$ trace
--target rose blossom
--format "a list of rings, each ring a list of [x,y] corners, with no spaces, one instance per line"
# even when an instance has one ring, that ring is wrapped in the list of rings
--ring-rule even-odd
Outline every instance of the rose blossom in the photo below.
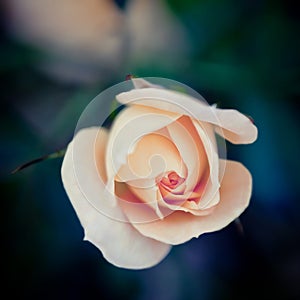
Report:
[[[251,196],[252,184],[251,173],[240,163],[219,158],[216,141],[215,132],[234,144],[246,144],[254,142],[257,137],[257,129],[247,117],[235,110],[219,109],[183,93],[163,88],[141,79],[134,79],[135,89],[116,95],[117,101],[127,106],[117,116],[109,130],[103,127],[91,127],[79,130],[67,149],[62,168],[62,178],[64,186],[84,229],[86,239],[98,247],[108,261],[117,266],[126,268],[139,269],[150,267],[160,262],[168,253],[172,245],[181,244],[204,233],[220,230],[239,216],[248,205]]]

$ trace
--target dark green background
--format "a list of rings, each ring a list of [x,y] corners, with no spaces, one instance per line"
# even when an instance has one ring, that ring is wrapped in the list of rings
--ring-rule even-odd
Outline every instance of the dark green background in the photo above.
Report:
[[[168,0],[169,6],[186,27],[191,43],[191,50],[184,64],[163,64],[164,56],[137,64],[133,68],[121,69],[119,74],[105,82],[90,84],[67,84],[51,79],[36,69],[36,65],[46,54],[30,45],[20,42],[9,35],[2,23],[0,44],[1,124],[0,172],[1,180],[1,235],[3,290],[8,290],[9,300],[16,294],[22,299],[197,299],[294,299],[300,297],[299,176],[299,98],[300,92],[299,77],[299,11],[293,1],[220,1]],[[100,253],[93,245],[82,241],[83,231],[62,186],[60,175],[61,159],[45,161],[14,175],[8,173],[22,163],[64,147],[71,139],[77,120],[85,106],[104,89],[123,80],[127,72],[142,77],[151,76],[165,77],[185,83],[200,93],[211,103],[218,102],[222,108],[235,108],[253,117],[259,131],[259,138],[255,144],[247,146],[228,145],[228,157],[243,162],[251,171],[254,181],[253,195],[250,206],[241,217],[245,233],[242,237],[233,223],[218,233],[207,234],[182,245],[174,247],[169,256],[160,264],[152,269],[141,271],[129,271],[116,268],[105,261]],[[126,6],[127,1],[116,1]]]

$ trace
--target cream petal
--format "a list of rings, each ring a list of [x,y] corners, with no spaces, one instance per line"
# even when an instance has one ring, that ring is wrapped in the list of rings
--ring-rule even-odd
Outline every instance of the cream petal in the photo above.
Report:
[[[141,106],[131,106],[122,110],[116,119],[110,132],[106,154],[106,161],[107,175],[110,181],[112,180],[118,172],[121,166],[127,164],[127,156],[133,151],[135,143],[143,136],[161,129],[180,117],[180,115],[163,111],[153,108]]]
[[[216,126],[215,130],[218,134],[222,136],[229,141],[234,144],[246,144],[253,143],[257,138],[258,133],[257,128],[248,117],[241,113],[236,110],[230,109],[222,109],[214,108],[216,114],[219,121],[220,126]]]
[[[148,187],[137,187],[136,184],[132,185],[131,186],[129,182],[127,182],[127,184],[129,188],[140,200],[148,205],[153,208],[159,218],[161,219],[164,217],[159,208],[158,203],[157,196],[158,192],[158,188],[156,185]]]
[[[188,176],[185,181],[187,190],[192,191],[195,186],[205,173],[208,166],[208,162],[206,153],[201,140],[194,126],[189,117],[184,116],[167,126],[168,131],[172,140],[178,149],[186,166],[188,171]]]
[[[208,159],[209,167],[209,176],[208,181],[204,183],[204,186],[201,186],[202,196],[198,204],[199,209],[206,209],[210,207],[215,205],[219,200],[219,189],[220,185],[219,178],[219,159],[217,151],[214,133],[211,126],[207,126],[203,127],[201,122],[196,120],[192,120],[193,124],[197,131],[204,147]]]
[[[159,212],[158,213],[155,204],[151,204],[150,200],[154,200],[157,202],[158,191],[152,190],[154,191],[148,190],[146,195],[149,199],[143,202],[136,193],[129,187],[127,183],[121,182],[116,182],[115,189],[116,196],[118,200],[118,204],[122,209],[127,211],[130,215],[130,223],[148,223],[163,218],[166,214],[170,214],[169,210],[165,209],[158,208]]]
[[[197,111],[199,111],[199,107],[206,108],[206,109],[210,107],[207,104],[196,99],[186,94],[166,89],[154,88],[153,86],[148,88],[134,89],[127,92],[120,93],[116,97],[119,102],[123,104],[133,104],[140,105],[157,108],[169,112],[171,112],[183,115],[196,116]]]
[[[119,221],[103,214],[101,210],[95,208],[86,196],[82,191],[82,185],[74,171],[74,164],[78,163],[74,157],[75,145],[82,141],[84,146],[78,148],[82,149],[86,159],[86,166],[81,169],[85,172],[84,176],[94,183],[92,184],[97,184],[95,180],[98,176],[94,161],[87,158],[94,152],[94,142],[99,128],[91,128],[80,131],[69,145],[62,165],[61,173],[64,186],[66,191],[73,206],[84,229],[85,237],[84,239],[89,241],[99,248],[105,258],[111,263],[121,268],[140,269],[147,268],[155,265],[161,261],[169,252],[170,246],[142,235],[128,223]],[[119,207],[113,207],[109,205],[105,198],[103,187],[100,181],[100,186],[102,190],[96,189],[101,192],[98,195],[99,208],[112,216],[116,215],[119,216],[122,212]]]
[[[108,192],[106,186],[107,182],[107,178],[104,158],[108,139],[108,132],[104,128],[98,127],[91,127],[89,128],[83,129],[77,132],[72,142],[73,146],[72,155],[74,172],[78,182],[81,191],[89,202],[96,208],[100,205],[99,197],[105,190],[105,200],[107,204],[112,206],[115,202],[115,200],[112,193]],[[113,216],[108,214],[110,217],[117,218],[124,220],[124,216],[113,215]],[[107,215],[108,212],[103,211],[106,207],[100,207],[103,213]]]
[[[248,206],[251,195],[252,185],[252,177],[248,170],[241,164],[237,162],[220,160],[221,165],[226,163],[226,167],[220,190],[221,197],[220,201],[208,216],[195,216],[189,213],[178,211],[172,213],[163,220],[159,220],[149,223],[138,224],[133,222],[133,226],[144,235],[155,239],[162,242],[174,245],[183,243],[204,233],[216,231],[222,229],[239,216],[246,208]],[[125,211],[130,220],[130,215]]]
[[[179,150],[186,165],[188,170],[188,176],[185,182],[187,186],[185,192],[173,195],[162,189],[161,190],[164,200],[159,204],[174,210],[180,210],[190,212],[195,215],[206,215],[211,210],[207,210],[218,202],[219,198],[219,186],[218,175],[219,161],[216,150],[215,135],[212,126],[206,123],[205,132],[202,128],[197,128],[199,121],[193,120],[186,116],[184,116],[167,126],[169,134]],[[208,178],[211,172],[212,178]],[[202,138],[206,146],[203,145]]]
[[[141,105],[158,108],[170,112],[188,115],[203,122],[207,122],[216,126],[216,131],[231,142],[237,144],[246,144],[254,142],[257,137],[257,127],[244,115],[235,110],[229,109],[219,109],[214,106],[210,106],[202,101],[183,93],[165,89],[154,88],[149,88],[134,89],[128,92],[121,93],[115,97],[121,104],[132,104]]]
[[[134,148],[128,155],[126,164],[122,165],[117,174],[117,180],[125,182],[131,180],[142,178],[156,178],[161,174],[171,171],[175,171],[180,177],[185,178],[186,176],[186,168],[176,147],[171,140],[164,136],[156,133],[152,133],[144,136],[138,141],[135,143]]]
[[[187,211],[192,214],[196,216],[203,216],[211,214],[215,208],[215,206],[212,206],[206,209],[199,209],[197,204],[195,202],[191,201],[186,201],[184,205],[186,210]]]
[[[94,148],[94,156],[96,165],[98,172],[99,176],[105,184],[107,181],[107,177],[105,165],[105,154],[108,137],[108,133],[106,129],[102,128],[101,129],[95,128],[95,130],[91,128],[92,129],[89,129],[91,137],[90,136],[90,141],[93,142],[94,133],[95,134],[97,134],[94,143],[95,147]]]
[[[105,191],[105,196],[104,198],[108,206],[113,206],[116,201],[112,193],[107,188],[108,181],[106,182],[107,178],[104,158],[108,139],[108,133],[104,128],[96,127],[91,127],[78,131],[73,140],[73,151],[72,149],[74,171],[79,184],[79,188],[91,204],[102,212],[110,217],[125,220],[123,215],[110,215],[111,211],[105,211],[106,206],[98,208],[100,204],[99,199],[99,195],[102,195]]]
[[[199,197],[199,195],[195,193],[191,192],[181,195],[175,195],[170,193],[162,188],[160,190],[161,193],[159,198],[158,196],[158,202],[160,207],[168,208],[168,215],[174,212],[175,211],[181,211],[188,212],[192,214],[197,216],[201,216],[209,214],[214,208],[215,207],[211,207],[207,209],[199,209],[198,205],[191,199]]]
[[[115,188],[117,183],[126,183],[130,189],[130,190],[139,200],[139,202],[146,203],[152,207],[157,213],[159,217],[163,217],[159,211],[158,205],[157,203],[156,194],[158,191],[157,180],[154,178],[147,179],[140,178],[142,179],[130,180],[126,181],[120,180],[115,180]]]
[[[148,88],[163,88],[162,86],[156,85],[151,83],[147,81],[142,78],[133,78],[131,79],[135,88],[135,89]]]

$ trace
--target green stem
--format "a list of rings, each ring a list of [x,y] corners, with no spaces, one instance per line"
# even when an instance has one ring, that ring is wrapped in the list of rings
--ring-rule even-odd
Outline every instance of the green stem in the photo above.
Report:
[[[66,149],[62,149],[50,154],[46,155],[43,156],[30,161],[25,163],[21,165],[11,172],[11,174],[14,174],[32,165],[49,159],[53,159],[63,157],[66,151]]]

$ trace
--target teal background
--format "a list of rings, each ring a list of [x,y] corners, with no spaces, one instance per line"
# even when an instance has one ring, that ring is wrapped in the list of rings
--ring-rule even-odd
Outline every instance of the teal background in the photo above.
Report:
[[[32,44],[20,41],[10,33],[5,22],[6,12],[3,3],[1,12],[0,65],[1,99],[0,151],[1,209],[1,235],[3,291],[7,290],[10,299],[17,295],[24,299],[144,299],[296,299],[300,297],[299,172],[299,98],[300,92],[299,75],[299,11],[293,1],[222,1],[168,0],[168,7],[186,28],[189,42],[189,50],[180,61],[168,53],[167,59],[163,54],[124,67],[106,79],[89,83],[65,82],[46,75],[36,67],[48,54]],[[206,98],[209,103],[218,103],[221,108],[235,108],[252,117],[259,130],[259,138],[253,145],[243,146],[228,145],[228,158],[243,162],[252,173],[254,182],[253,194],[250,206],[241,217],[245,236],[240,235],[234,223],[219,232],[204,235],[185,244],[175,247],[162,263],[149,270],[135,271],[119,269],[107,263],[93,245],[82,241],[83,231],[62,186],[60,175],[61,159],[49,160],[30,167],[14,175],[9,173],[22,163],[65,147],[71,139],[78,119],[83,109],[95,96],[106,88],[123,80],[128,73],[143,77],[164,77],[179,81],[193,88]],[[126,11],[127,1],[116,1],[122,10]],[[165,64],[166,59],[172,63]]]

